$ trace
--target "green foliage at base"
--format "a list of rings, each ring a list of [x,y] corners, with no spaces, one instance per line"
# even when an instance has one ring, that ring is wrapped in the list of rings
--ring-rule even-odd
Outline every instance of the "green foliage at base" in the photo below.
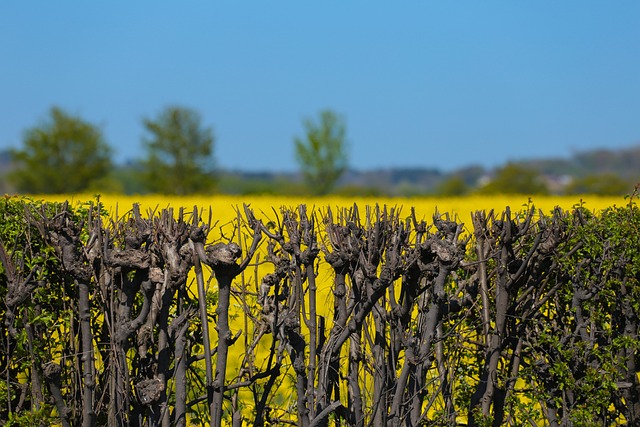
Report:
[[[580,426],[621,425],[640,416],[640,364],[640,213],[635,196],[625,204],[594,213],[577,204],[571,211],[537,212],[531,204],[516,212],[475,212],[468,232],[446,215],[436,215],[431,223],[375,207],[360,212],[357,207],[307,218],[305,209],[284,209],[263,226],[251,213],[243,224],[238,217],[232,236],[249,245],[258,229],[270,239],[254,266],[256,272],[238,278],[230,284],[234,311],[227,313],[231,329],[224,342],[230,344],[232,365],[226,378],[222,416],[229,423],[234,416],[249,422],[296,423],[305,399],[297,399],[301,390],[319,386],[323,373],[332,372],[331,399],[316,405],[340,402],[326,419],[342,425],[355,425],[358,415],[371,424],[381,410],[383,423],[400,414],[418,425],[451,426],[461,423],[476,426],[551,424]],[[186,416],[192,425],[206,424],[210,418],[203,350],[205,324],[220,325],[222,277],[240,266],[226,260],[210,262],[205,294],[195,295],[189,274],[200,255],[194,248],[199,241],[208,261],[222,242],[205,246],[205,226],[196,217],[164,209],[144,219],[136,208],[121,218],[109,219],[98,201],[73,206],[6,197],[0,199],[0,291],[1,343],[0,418],[8,425],[60,423],[78,424],[83,419],[82,398],[89,384],[95,386],[95,424],[126,424],[133,415],[157,423],[158,407],[167,408],[170,423],[178,402],[177,372],[182,361],[189,364],[181,376],[188,386],[184,398]],[[306,300],[311,288],[310,277],[323,287],[323,309],[316,312],[318,353],[313,368],[318,369],[309,381],[310,300]],[[81,322],[89,322],[96,377],[86,383]],[[89,285],[91,308],[86,313],[79,309],[81,285]],[[133,327],[152,304],[157,311]],[[200,297],[206,308],[204,324],[198,314]],[[225,256],[240,256],[233,246],[229,245]],[[365,396],[356,401],[355,384]],[[325,350],[341,340],[342,349]],[[319,227],[311,234],[308,227],[311,222]]]

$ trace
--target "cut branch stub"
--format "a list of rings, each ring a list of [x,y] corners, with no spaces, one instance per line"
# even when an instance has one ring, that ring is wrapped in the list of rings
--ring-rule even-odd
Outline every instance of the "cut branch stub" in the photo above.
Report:
[[[26,301],[36,287],[43,283],[33,279],[33,274],[37,272],[38,267],[34,267],[25,279],[19,272],[16,264],[11,258],[7,252],[2,241],[0,239],[0,261],[5,270],[7,291],[4,301],[6,308],[4,323],[12,337],[16,336],[18,332],[13,325],[16,315],[16,308],[21,304]]]
[[[207,226],[205,225],[200,225],[202,226],[192,227],[190,232],[189,237],[193,242],[196,242],[204,244],[206,242],[207,234]]]
[[[148,269],[150,265],[150,254],[139,250],[131,249],[120,250],[116,249],[109,254],[110,256],[105,260],[108,266],[115,266],[127,269],[142,269],[140,270]]]
[[[140,402],[144,405],[149,406],[158,401],[162,393],[165,389],[165,385],[161,379],[157,377],[153,377],[155,378],[146,379],[139,382],[135,385]]]
[[[460,253],[454,243],[449,242],[440,240],[433,240],[431,243],[430,248],[438,257],[442,263],[447,264],[456,264],[460,257]]]
[[[206,264],[210,266],[216,273],[218,275],[236,276],[240,272],[237,261],[242,255],[242,251],[239,245],[233,242],[228,244],[220,243],[207,247],[205,251],[206,253]]]
[[[336,251],[337,252],[331,252],[326,254],[325,257],[326,262],[336,271],[345,274],[350,271],[353,264],[355,264],[352,259]]]
[[[42,368],[44,377],[47,381],[51,381],[59,384],[61,377],[62,369],[60,365],[56,363],[52,362],[48,362],[43,364]]]
[[[76,279],[86,283],[90,281],[92,273],[80,249],[82,245],[81,238],[82,231],[84,226],[83,222],[76,223],[73,219],[66,203],[61,212],[52,219],[48,219],[42,213],[42,223],[35,224],[42,234],[43,238],[49,242],[54,248],[65,269],[73,275]],[[37,221],[33,217],[32,222]]]

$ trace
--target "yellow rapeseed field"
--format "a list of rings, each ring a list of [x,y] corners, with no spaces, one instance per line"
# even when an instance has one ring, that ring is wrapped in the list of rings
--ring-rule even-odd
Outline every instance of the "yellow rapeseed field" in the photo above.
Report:
[[[366,206],[383,206],[400,208],[403,216],[409,216],[413,206],[418,220],[424,219],[429,223],[435,213],[449,214],[451,218],[464,223],[470,232],[471,212],[493,209],[497,212],[502,212],[508,206],[514,211],[520,211],[531,203],[544,213],[549,213],[557,206],[569,211],[574,205],[581,204],[591,211],[599,211],[610,206],[627,204],[625,197],[571,196],[538,196],[531,198],[524,196],[477,196],[455,197],[389,198],[355,198],[330,196],[320,197],[244,196],[215,195],[211,196],[123,195],[101,195],[99,199],[112,217],[121,217],[127,214],[135,203],[140,205],[143,216],[151,212],[171,207],[176,215],[181,207],[188,215],[196,206],[202,213],[202,218],[207,221],[211,209],[212,217],[212,229],[209,235],[209,242],[221,241],[221,236],[228,238],[234,235],[238,209],[247,204],[252,208],[256,217],[264,221],[274,220],[281,207],[289,207],[294,208],[301,204],[306,204],[309,212],[314,209],[324,212],[329,207],[333,209],[353,206],[354,202],[362,209]],[[70,201],[72,205],[97,199],[95,195],[88,194],[78,195],[34,196],[34,199],[55,202]],[[331,280],[330,267],[320,264],[321,273],[318,279],[319,298],[329,298]],[[252,271],[254,283],[270,271],[270,264],[262,264],[260,272]],[[264,260],[265,244],[260,251]]]
[[[257,217],[272,216],[273,210],[282,207],[294,207],[300,204],[306,204],[308,208],[324,209],[328,207],[349,207],[355,203],[361,207],[368,205],[383,205],[401,207],[408,215],[411,207],[415,207],[418,218],[430,218],[436,211],[456,215],[460,221],[468,223],[470,219],[470,212],[493,209],[499,212],[510,206],[512,210],[519,210],[530,202],[537,208],[547,213],[557,206],[570,210],[575,204],[583,203],[586,208],[597,211],[613,205],[622,205],[628,202],[622,197],[574,196],[539,196],[529,197],[520,195],[498,196],[434,197],[406,198],[337,197],[333,196],[316,197],[250,196],[231,196],[225,195],[203,196],[130,195],[103,195],[99,197],[111,215],[121,215],[129,211],[134,203],[139,203],[143,211],[172,207],[176,210],[182,207],[191,212],[195,205],[206,212],[211,208],[213,213],[213,219],[221,224],[231,221],[236,217],[235,208],[245,203],[253,208]],[[95,200],[95,195],[89,194],[34,196],[37,200],[58,201],[68,200],[73,203]]]
[[[582,204],[589,210],[598,211],[613,205],[622,205],[628,202],[624,197],[573,196],[540,196],[530,197],[518,195],[498,196],[434,197],[408,198],[337,197],[333,196],[317,197],[243,196],[216,195],[211,196],[121,195],[101,195],[100,199],[111,216],[123,216],[130,210],[135,202],[140,205],[143,216],[149,212],[171,207],[176,212],[183,207],[186,213],[191,213],[196,206],[202,212],[202,216],[206,222],[211,209],[213,226],[209,238],[210,242],[219,241],[221,234],[227,237],[232,236],[237,216],[237,209],[246,203],[253,209],[257,218],[265,221],[275,219],[274,209],[277,213],[281,207],[295,207],[301,204],[306,204],[309,212],[313,209],[324,211],[328,208],[352,207],[355,202],[360,208],[376,205],[401,208],[403,215],[409,215],[412,207],[415,208],[417,219],[425,219],[429,223],[434,213],[447,214],[470,227],[472,211],[493,209],[497,212],[502,212],[508,206],[514,211],[520,211],[531,203],[544,213],[548,213],[558,206],[567,210],[578,204]],[[34,196],[35,200],[45,200],[55,202],[69,201],[73,204],[95,200],[96,196],[91,194],[76,195]],[[319,279],[319,293],[323,296],[328,292],[331,276],[323,273]],[[269,272],[269,267],[262,266],[260,276]],[[324,273],[328,271],[328,266],[320,266],[327,269]]]
[[[211,209],[213,226],[209,236],[209,242],[220,241],[221,234],[227,237],[233,236],[237,215],[237,209],[247,204],[252,208],[256,217],[264,221],[274,220],[281,207],[289,207],[294,208],[301,204],[306,204],[309,212],[314,209],[324,212],[329,207],[333,209],[352,206],[356,204],[362,209],[366,206],[383,206],[400,208],[403,216],[409,216],[413,206],[418,220],[424,219],[429,223],[435,213],[448,214],[454,219],[463,223],[470,229],[472,211],[493,209],[497,212],[503,212],[508,205],[514,211],[519,211],[531,204],[544,213],[550,213],[556,206],[569,211],[574,205],[581,204],[591,211],[599,211],[609,206],[625,204],[629,202],[623,197],[573,196],[541,196],[529,197],[520,195],[486,196],[401,198],[345,197],[328,196],[320,197],[248,196],[233,196],[225,195],[203,196],[131,195],[101,195],[100,200],[111,216],[120,217],[129,212],[135,203],[140,205],[143,217],[151,211],[159,211],[165,208],[173,208],[176,214],[182,207],[188,215],[196,206],[202,213],[203,220],[207,221]],[[55,202],[70,201],[72,205],[97,199],[95,195],[89,194],[34,196],[35,200],[43,200]],[[327,290],[322,288],[322,279],[330,280],[330,275],[322,274],[319,284],[320,293]],[[267,274],[268,269],[263,266],[259,275]]]

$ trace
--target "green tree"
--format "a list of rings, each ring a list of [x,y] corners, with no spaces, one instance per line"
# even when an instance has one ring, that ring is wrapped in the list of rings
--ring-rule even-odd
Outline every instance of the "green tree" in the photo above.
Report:
[[[604,173],[600,174],[588,175],[574,180],[566,187],[565,192],[567,194],[583,194],[606,195],[622,195],[628,193],[632,190],[632,185],[617,175],[612,173]]]
[[[22,148],[12,152],[17,168],[10,177],[20,192],[47,194],[80,192],[95,187],[95,183],[105,178],[112,168],[111,149],[103,138],[101,130],[96,126],[68,113],[57,107],[51,107],[48,120],[25,131]]]
[[[142,139],[147,152],[147,158],[142,161],[143,171],[143,180],[148,191],[159,193],[180,195],[198,193],[211,193],[215,188],[214,162],[213,157],[214,137],[212,129],[208,127],[203,127],[199,113],[192,109],[175,106],[171,106],[164,109],[155,120],[147,119],[142,120],[149,136]]]
[[[487,184],[483,187],[479,189],[479,192],[485,194],[548,194],[549,192],[547,185],[538,171],[514,163],[510,163],[498,170],[494,178]]]
[[[456,174],[448,177],[439,184],[436,189],[436,194],[440,196],[460,196],[464,195],[469,192],[469,185],[467,184],[462,176]]]
[[[343,117],[330,110],[323,110],[320,114],[318,123],[308,119],[304,121],[305,135],[302,139],[297,136],[294,140],[296,157],[305,180],[312,193],[319,195],[327,194],[334,188],[337,181],[347,168],[348,158],[346,151],[346,128]]]

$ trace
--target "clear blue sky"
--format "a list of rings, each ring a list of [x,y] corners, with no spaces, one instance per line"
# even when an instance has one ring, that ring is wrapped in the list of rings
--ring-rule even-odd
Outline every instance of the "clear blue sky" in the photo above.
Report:
[[[360,169],[383,167],[435,167],[446,170],[474,163],[489,167],[508,161],[532,157],[566,156],[585,149],[625,147],[640,143],[640,0],[486,1],[473,0],[384,2],[380,1],[135,1],[77,2],[57,1],[3,1],[0,5],[0,149],[19,146],[24,129],[42,121],[53,104],[101,126],[119,161],[141,156],[142,117],[154,117],[165,105],[176,104],[196,109],[216,135],[216,159],[219,167],[249,170],[296,170],[292,138],[303,133],[302,120],[328,107],[345,116],[350,144],[350,166]]]

